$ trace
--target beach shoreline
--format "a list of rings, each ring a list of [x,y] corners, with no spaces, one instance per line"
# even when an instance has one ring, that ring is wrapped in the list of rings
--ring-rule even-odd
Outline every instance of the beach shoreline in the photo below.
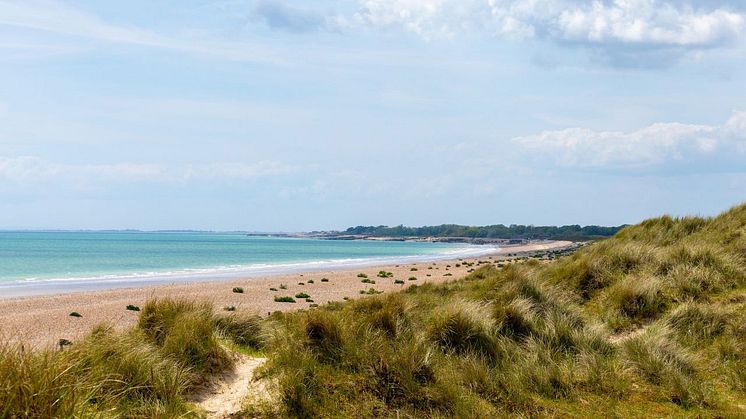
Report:
[[[386,293],[399,291],[416,284],[441,283],[464,277],[481,263],[491,263],[506,259],[577,247],[577,243],[561,241],[546,241],[522,245],[504,246],[488,254],[472,257],[388,265],[356,266],[350,269],[312,270],[275,275],[255,276],[194,282],[152,285],[91,291],[59,293],[52,295],[28,295],[0,299],[0,341],[20,343],[37,348],[54,346],[61,338],[75,342],[86,335],[99,324],[108,324],[120,329],[134,326],[138,317],[137,312],[126,310],[126,305],[143,306],[147,300],[155,298],[181,298],[212,302],[217,311],[232,305],[239,311],[249,311],[264,315],[277,311],[289,311],[309,308],[311,303],[299,298],[293,303],[274,302],[274,297],[293,296],[301,292],[309,294],[316,305],[355,298],[371,288]],[[360,273],[366,274],[375,284],[361,283]],[[392,272],[393,276],[388,278],[377,278],[378,271]],[[242,287],[243,293],[233,293],[233,287]],[[82,317],[71,317],[70,312],[78,312]],[[405,284],[396,284],[394,280],[402,280]]]

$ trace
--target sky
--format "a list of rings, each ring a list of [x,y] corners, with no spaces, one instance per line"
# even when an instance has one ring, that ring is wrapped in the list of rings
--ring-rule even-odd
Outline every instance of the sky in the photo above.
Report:
[[[746,200],[746,0],[333,0],[132,0],[125,2],[82,0],[0,0],[0,229],[182,229],[284,231],[340,229],[355,225],[508,224],[624,224],[663,214],[710,216]]]

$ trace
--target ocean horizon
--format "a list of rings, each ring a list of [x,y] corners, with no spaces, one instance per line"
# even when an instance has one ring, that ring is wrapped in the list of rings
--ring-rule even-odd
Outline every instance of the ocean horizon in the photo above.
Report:
[[[338,269],[390,264],[420,262],[478,256],[494,251],[496,247],[448,243],[348,240],[331,240],[250,235],[242,232],[172,231],[151,232],[130,230],[102,231],[0,231],[0,297],[35,295],[72,291],[93,290],[171,283],[177,283]]]

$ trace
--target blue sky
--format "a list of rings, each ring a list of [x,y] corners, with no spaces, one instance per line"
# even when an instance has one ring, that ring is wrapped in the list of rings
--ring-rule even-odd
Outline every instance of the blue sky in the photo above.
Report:
[[[362,224],[626,224],[663,213],[712,215],[746,199],[746,3],[733,0],[692,1],[678,0],[488,0],[188,1],[0,0],[0,228],[88,228],[298,230],[342,228]]]

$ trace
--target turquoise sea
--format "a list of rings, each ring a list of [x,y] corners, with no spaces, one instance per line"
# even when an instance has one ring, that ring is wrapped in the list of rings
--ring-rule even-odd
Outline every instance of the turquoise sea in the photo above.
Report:
[[[99,289],[155,283],[165,283],[285,273],[297,271],[321,270],[412,261],[421,261],[477,255],[489,252],[492,248],[459,244],[411,242],[328,240],[315,239],[249,236],[239,233],[183,232],[0,232],[0,296],[31,294],[81,289]]]

